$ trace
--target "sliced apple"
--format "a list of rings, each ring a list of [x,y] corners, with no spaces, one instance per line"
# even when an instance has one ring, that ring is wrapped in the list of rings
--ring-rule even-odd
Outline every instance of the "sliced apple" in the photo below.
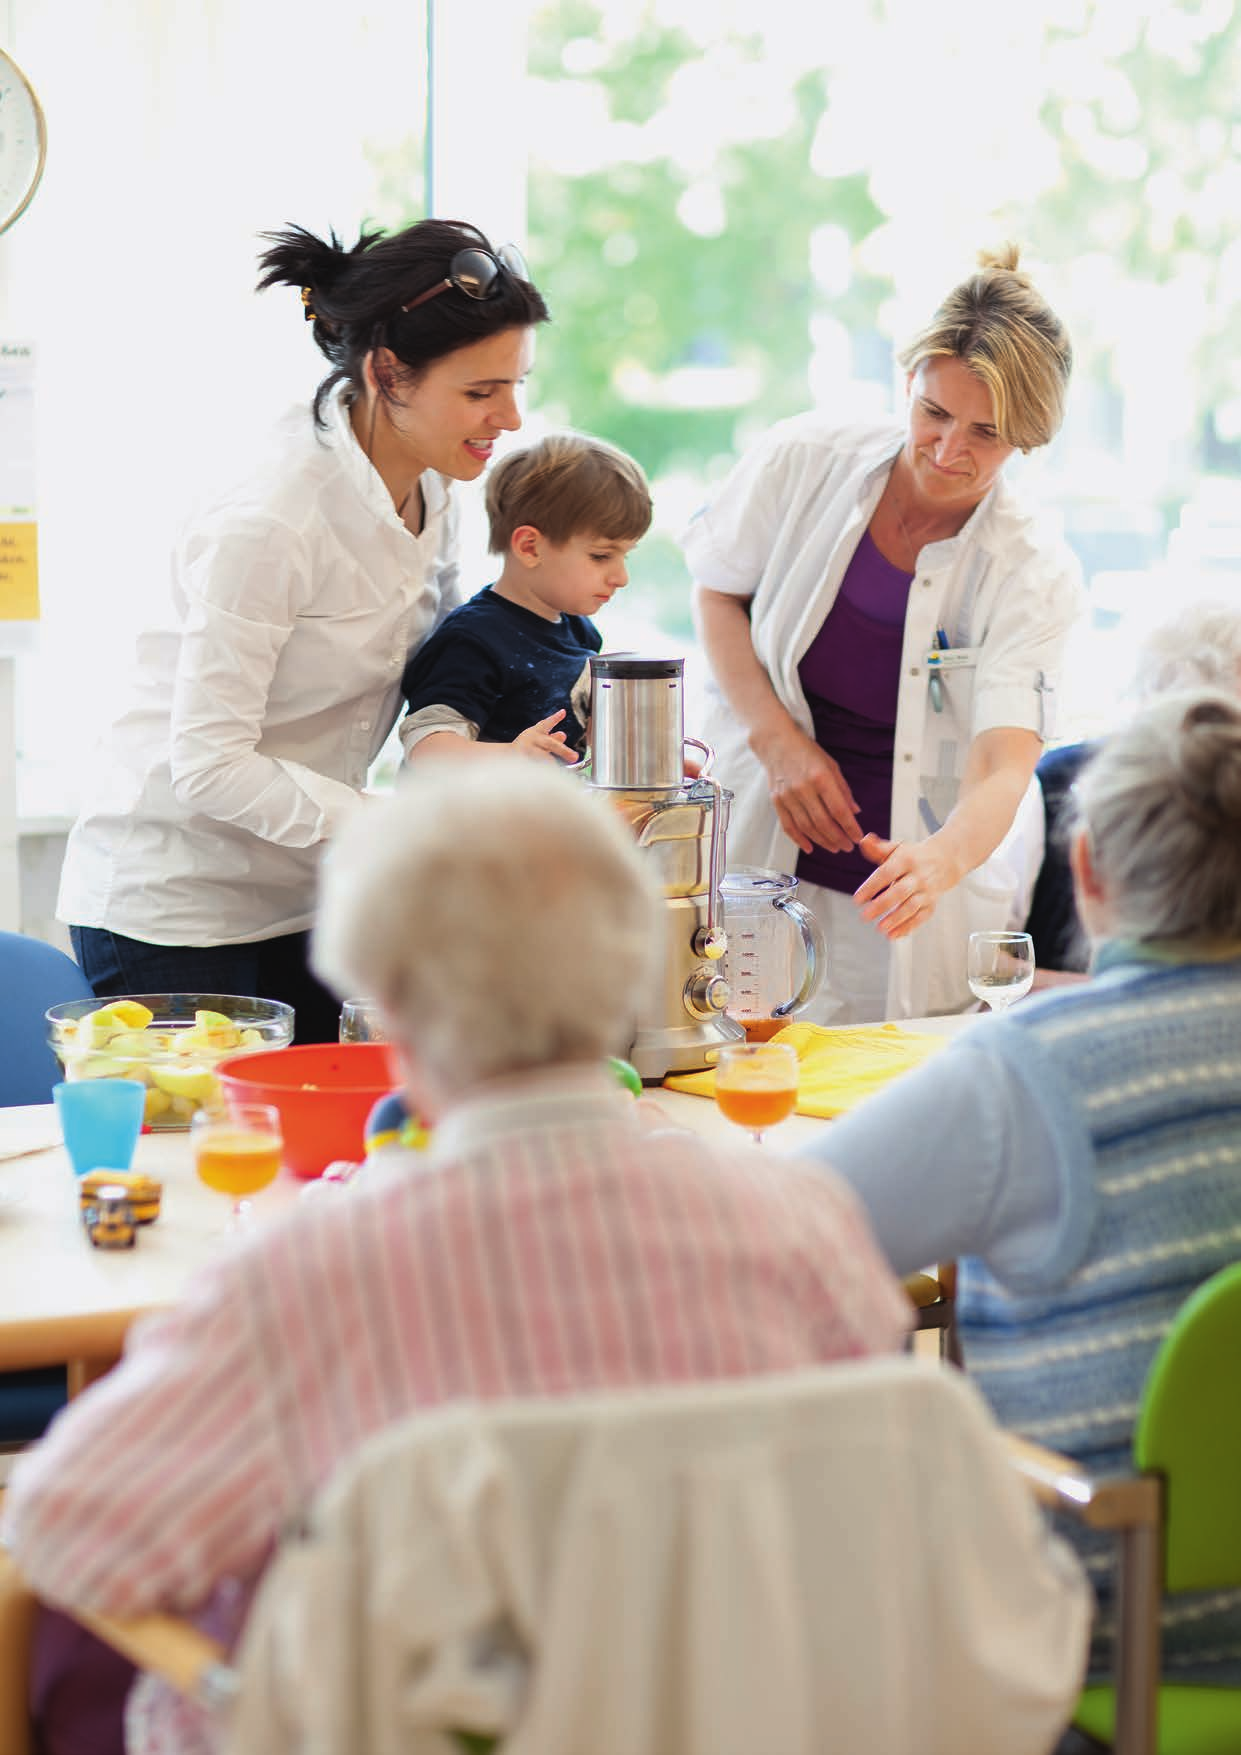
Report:
[[[214,1095],[218,1088],[218,1081],[210,1069],[198,1067],[174,1067],[152,1066],[151,1078],[155,1087],[175,1099],[188,1099],[195,1103],[199,1103]],[[181,1112],[174,1101],[173,1108]]]
[[[132,1055],[145,1058],[151,1055],[154,1045],[150,1036],[146,1031],[139,1029],[125,1029],[110,1037],[106,1045],[109,1053],[113,1055]]]
[[[153,1085],[147,1092],[144,1104],[144,1118],[147,1123],[152,1123],[171,1108],[172,1100],[171,1095]]]
[[[79,1045],[85,1047],[101,1047],[126,1028],[113,1007],[103,1007],[87,1014],[79,1020],[78,1037]]]
[[[101,1053],[73,1059],[71,1076],[75,1079],[93,1079],[128,1076],[129,1061],[120,1061],[110,1055]]]

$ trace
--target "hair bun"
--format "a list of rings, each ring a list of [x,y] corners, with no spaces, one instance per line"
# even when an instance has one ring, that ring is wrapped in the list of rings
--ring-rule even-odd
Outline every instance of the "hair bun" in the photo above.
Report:
[[[348,271],[352,259],[373,245],[381,234],[363,232],[354,246],[348,250],[333,229],[326,241],[303,227],[292,224],[278,231],[261,234],[270,246],[260,257],[260,267],[263,271],[257,290],[280,284],[310,288],[315,294],[330,294]]]
[[[1241,832],[1241,704],[1222,694],[1199,695],[1185,707],[1178,749],[1179,780],[1193,811],[1205,825],[1233,836]]]
[[[994,249],[985,249],[978,252],[977,259],[978,265],[984,272],[1012,274],[1025,285],[1032,284],[1028,275],[1019,270],[1020,248],[1016,243],[1009,241]]]

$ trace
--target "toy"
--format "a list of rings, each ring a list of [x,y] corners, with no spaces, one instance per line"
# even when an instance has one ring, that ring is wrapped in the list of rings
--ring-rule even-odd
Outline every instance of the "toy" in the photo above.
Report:
[[[643,1086],[641,1078],[634,1066],[628,1060],[610,1055],[607,1065],[622,1088],[639,1097],[643,1094]]]
[[[121,1189],[128,1198],[135,1222],[140,1225],[153,1222],[159,1215],[162,1197],[162,1183],[145,1173],[131,1170],[100,1169],[89,1172],[79,1179],[79,1195],[83,1209],[93,1202],[104,1188]]]
[[[380,1098],[372,1107],[364,1128],[364,1142],[367,1158],[391,1147],[420,1150],[428,1143],[429,1133],[418,1117],[410,1111],[402,1092],[395,1090]]]
[[[106,1249],[133,1248],[136,1242],[137,1226],[127,1189],[115,1183],[106,1183],[99,1187],[93,1199],[82,1207],[83,1222],[92,1245]]]

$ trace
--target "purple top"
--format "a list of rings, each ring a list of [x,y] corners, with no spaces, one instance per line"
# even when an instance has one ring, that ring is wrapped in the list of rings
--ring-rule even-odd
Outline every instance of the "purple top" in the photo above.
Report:
[[[906,604],[912,576],[887,560],[865,530],[844,575],[833,606],[801,662],[798,673],[811,712],[816,742],[838,763],[859,807],[857,814],[863,831],[889,836],[895,729]],[[857,849],[835,855],[816,846],[811,854],[798,856],[797,876],[830,889],[852,893],[876,867]]]

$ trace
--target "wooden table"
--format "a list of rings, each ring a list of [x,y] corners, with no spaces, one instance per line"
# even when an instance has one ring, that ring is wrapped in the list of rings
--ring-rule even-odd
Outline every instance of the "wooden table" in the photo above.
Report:
[[[0,1371],[67,1363],[72,1393],[119,1358],[125,1333],[135,1316],[173,1303],[191,1274],[231,1243],[226,1231],[231,1201],[200,1184],[193,1171],[188,1132],[150,1133],[140,1137],[133,1164],[164,1182],[161,1217],[153,1224],[141,1227],[135,1248],[108,1252],[91,1246],[81,1222],[77,1182],[62,1144],[54,1107],[0,1108],[0,1153],[25,1144],[45,1146],[10,1159],[0,1154]],[[287,1207],[307,1185],[283,1170],[277,1182],[254,1198],[256,1220]]]
[[[230,1202],[199,1183],[193,1171],[188,1132],[147,1133],[140,1139],[133,1164],[164,1182],[163,1207],[159,1221],[141,1228],[135,1248],[110,1252],[91,1246],[80,1221],[77,1183],[61,1143],[54,1108],[50,1106],[0,1109],[0,1371],[65,1363],[69,1368],[71,1393],[108,1368],[120,1355],[126,1330],[137,1316],[174,1303],[191,1274],[231,1244],[226,1229]],[[737,1141],[740,1131],[703,1098],[657,1088],[650,1093],[672,1123],[709,1137]],[[256,1224],[285,1209],[310,1185],[283,1171],[275,1183],[253,1198]],[[792,1150],[831,1123],[797,1114],[771,1130],[767,1138],[773,1151]],[[953,1034],[973,1019],[968,1016],[910,1021],[905,1027],[937,1034]],[[5,1151],[20,1144],[38,1148],[7,1158]]]

